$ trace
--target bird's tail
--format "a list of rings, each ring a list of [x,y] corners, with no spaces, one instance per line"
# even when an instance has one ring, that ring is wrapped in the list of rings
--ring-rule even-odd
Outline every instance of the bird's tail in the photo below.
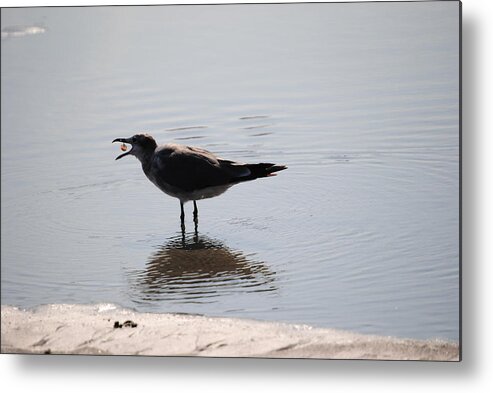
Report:
[[[287,169],[287,166],[282,165],[278,165],[270,163],[260,163],[256,164],[245,164],[244,166],[249,170],[250,174],[245,176],[238,177],[234,180],[239,181],[244,181],[253,180],[259,178],[267,177],[272,176],[276,176],[275,172],[281,171]]]

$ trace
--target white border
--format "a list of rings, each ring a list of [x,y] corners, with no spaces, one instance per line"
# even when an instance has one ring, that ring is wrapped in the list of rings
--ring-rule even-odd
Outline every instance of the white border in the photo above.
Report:
[[[463,0],[463,7],[463,215],[463,362],[458,364],[414,362],[317,361],[236,359],[134,358],[129,357],[37,356],[0,355],[0,380],[3,388],[12,391],[88,392],[93,391],[151,392],[178,391],[216,392],[299,391],[304,392],[318,390],[340,392],[443,392],[489,391],[493,385],[491,371],[493,349],[492,344],[493,257],[491,245],[493,241],[493,181],[493,126],[490,115],[493,107],[492,63],[493,22],[491,18],[493,6],[491,0]],[[121,1],[108,2],[81,0],[77,1],[33,0],[0,0],[0,6],[82,5],[101,4],[173,4],[179,1]],[[182,0],[178,3],[212,3],[209,1],[190,1]],[[213,3],[228,3],[233,1],[214,0]]]
[[[111,1],[83,0],[78,1],[68,0],[69,1],[58,0],[0,0],[0,5],[3,7],[9,6],[13,7],[22,6],[56,6],[79,5],[129,5],[172,4],[204,4],[237,3],[277,3],[302,2],[302,0],[297,1],[293,0],[275,0],[271,1],[253,0],[238,1],[232,0],[229,1],[225,0],[213,0],[209,1],[205,0],[177,0],[173,1],[165,0],[161,1],[157,0],[147,0],[149,1],[141,0],[115,0]],[[322,0],[313,0],[312,2],[326,2]]]

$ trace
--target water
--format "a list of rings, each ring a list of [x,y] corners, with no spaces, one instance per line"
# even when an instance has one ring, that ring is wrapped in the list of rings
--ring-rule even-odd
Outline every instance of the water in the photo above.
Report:
[[[112,302],[141,311],[180,312],[294,322],[392,336],[459,340],[459,168],[458,3],[454,2],[405,3],[64,8],[3,9],[1,53],[1,187],[1,303],[27,307],[48,303],[83,303]],[[161,193],[144,176],[138,162],[132,157],[114,161],[119,151],[110,141],[145,130],[161,142],[176,142],[200,146],[231,160],[284,163],[290,168],[274,177],[236,186],[220,197],[199,202],[200,221],[197,235],[193,232],[192,205],[186,205],[187,231],[182,236],[179,223],[179,202]]]

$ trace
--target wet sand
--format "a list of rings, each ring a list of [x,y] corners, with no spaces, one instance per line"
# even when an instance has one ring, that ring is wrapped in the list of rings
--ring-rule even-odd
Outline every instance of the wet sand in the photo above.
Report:
[[[139,313],[109,304],[93,305],[49,305],[30,310],[24,310],[9,306],[1,306],[1,353],[75,354],[175,356],[248,357],[289,358],[360,359],[432,360],[459,361],[458,344],[444,341],[403,339],[357,334],[341,330],[314,328],[309,326],[228,318],[219,318],[195,315]]]

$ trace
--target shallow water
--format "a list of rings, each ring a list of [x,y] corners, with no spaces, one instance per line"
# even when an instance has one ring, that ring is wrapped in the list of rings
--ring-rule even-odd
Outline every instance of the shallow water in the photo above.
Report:
[[[182,312],[294,322],[402,337],[459,339],[459,167],[458,2],[427,2],[417,3],[128,7],[2,9],[2,50],[1,241],[2,304],[32,306],[40,304],[112,302],[141,311]],[[275,177],[237,185],[220,197],[199,202],[199,232],[194,231],[191,205],[186,205],[187,233],[179,231],[179,202],[161,193],[145,178],[138,162],[132,157],[114,161],[119,148],[110,141],[143,130],[149,132],[160,142],[174,142],[200,146],[231,160],[284,163],[290,168]]]

